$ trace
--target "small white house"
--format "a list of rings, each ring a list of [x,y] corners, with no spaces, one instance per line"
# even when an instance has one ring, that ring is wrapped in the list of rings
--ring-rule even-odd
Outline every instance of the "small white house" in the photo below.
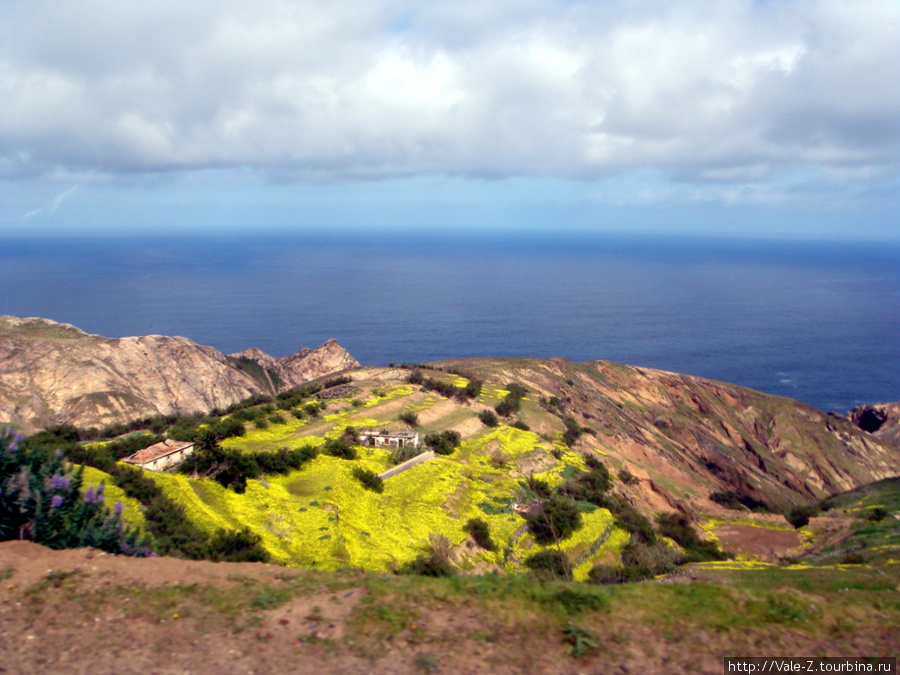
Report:
[[[160,442],[138,451],[122,461],[146,470],[157,471],[163,471],[179,464],[194,451],[194,443],[177,441],[170,439],[166,439]]]
[[[410,431],[390,431],[362,430],[358,432],[358,442],[362,445],[367,445],[377,447],[393,447],[397,448],[406,447],[417,447],[419,443],[419,436],[418,432]]]

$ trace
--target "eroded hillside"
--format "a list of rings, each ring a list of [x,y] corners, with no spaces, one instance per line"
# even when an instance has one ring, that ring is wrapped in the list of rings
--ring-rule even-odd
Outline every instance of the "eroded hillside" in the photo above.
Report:
[[[156,415],[206,413],[257,394],[271,395],[298,383],[359,364],[334,341],[278,360],[255,350],[257,359],[239,356],[227,357],[216,350],[183,337],[149,336],[112,339],[86,333],[72,326],[47,320],[0,317],[0,423],[12,423],[28,431],[67,422],[83,428],[130,422]]]

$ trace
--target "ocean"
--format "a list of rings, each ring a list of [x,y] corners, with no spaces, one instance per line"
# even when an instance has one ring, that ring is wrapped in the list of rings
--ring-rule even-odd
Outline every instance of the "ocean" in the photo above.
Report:
[[[745,239],[649,236],[500,234],[464,237],[384,232],[344,234],[246,234],[212,237],[37,239],[0,239],[0,314],[47,317],[108,337],[151,334],[182,335],[229,353],[255,346],[277,357],[335,338],[363,364],[376,365],[469,356],[563,357],[575,361],[602,359],[714,378],[803,401],[826,411],[845,412],[855,405],[900,399],[900,244],[775,241]]]

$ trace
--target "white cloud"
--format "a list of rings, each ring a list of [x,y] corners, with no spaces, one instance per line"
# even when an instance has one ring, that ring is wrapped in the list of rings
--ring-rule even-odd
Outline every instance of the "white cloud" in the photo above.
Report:
[[[328,3],[281,0],[193,2],[7,0],[0,8],[0,169],[7,178],[53,171],[115,173],[252,166],[284,175],[327,177],[378,177],[416,174],[604,176],[627,170],[656,169],[695,181],[761,180],[787,166],[808,165],[828,176],[875,176],[897,171],[900,157],[900,4],[894,0],[777,2],[676,0],[622,0],[567,2],[560,0],[447,1],[337,0]]]

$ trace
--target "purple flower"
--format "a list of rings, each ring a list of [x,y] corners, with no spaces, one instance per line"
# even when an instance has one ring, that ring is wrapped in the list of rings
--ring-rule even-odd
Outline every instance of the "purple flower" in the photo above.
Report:
[[[20,432],[15,435],[13,440],[17,443],[19,443],[25,439],[25,436]]]
[[[84,502],[87,504],[92,504],[97,502],[97,493],[93,487],[87,489],[84,495]]]
[[[121,501],[117,501],[114,507],[114,511],[117,515],[121,515],[123,513],[124,509],[124,505]]]
[[[51,508],[59,508],[63,503],[63,497],[59,495],[54,495],[51,499]]]
[[[51,489],[58,490],[64,490],[69,488],[70,484],[70,479],[66,477],[61,475],[56,474],[51,477],[50,484]]]

